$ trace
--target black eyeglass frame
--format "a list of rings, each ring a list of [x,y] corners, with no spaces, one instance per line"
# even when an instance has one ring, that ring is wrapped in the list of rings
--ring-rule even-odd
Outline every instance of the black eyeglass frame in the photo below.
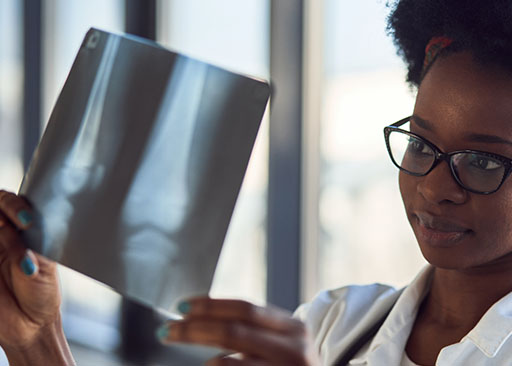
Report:
[[[394,123],[384,128],[384,133],[385,141],[389,156],[396,167],[408,174],[414,176],[425,176],[431,172],[441,161],[445,161],[449,165],[452,175],[458,184],[464,189],[473,193],[486,195],[494,193],[501,187],[512,171],[512,159],[497,154],[476,150],[459,150],[446,153],[442,152],[437,146],[425,138],[412,132],[398,128],[411,120],[412,115]],[[475,190],[468,187],[462,183],[458,176],[452,161],[451,157],[461,153],[475,153],[498,160],[504,164],[505,170],[501,181],[496,189],[484,192]],[[434,160],[430,169],[424,173],[417,173],[411,172],[401,167],[394,159],[390,145],[389,138],[390,134],[394,131],[397,131],[421,140],[427,144],[435,153]]]

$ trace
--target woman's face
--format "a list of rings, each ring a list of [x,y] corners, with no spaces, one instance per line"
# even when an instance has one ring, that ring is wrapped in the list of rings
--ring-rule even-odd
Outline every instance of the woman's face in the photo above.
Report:
[[[498,191],[489,195],[474,194],[463,189],[455,181],[446,162],[441,162],[425,177],[416,177],[400,172],[400,188],[407,215],[424,256],[433,266],[455,269],[485,268],[512,264],[512,178],[507,179]],[[481,66],[473,61],[470,53],[458,53],[435,61],[419,87],[413,118],[410,124],[411,130],[432,142],[444,152],[468,149],[490,152],[512,158],[512,76],[498,67]]]

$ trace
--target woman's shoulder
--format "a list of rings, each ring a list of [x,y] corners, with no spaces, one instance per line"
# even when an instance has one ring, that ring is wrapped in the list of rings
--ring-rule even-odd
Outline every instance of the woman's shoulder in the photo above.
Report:
[[[309,318],[323,318],[329,313],[346,313],[347,311],[354,312],[367,313],[369,309],[380,305],[389,303],[389,298],[396,298],[397,291],[394,287],[387,285],[377,283],[368,285],[351,285],[329,290],[322,291],[315,296],[312,301],[301,305],[296,311],[294,315],[306,322]]]
[[[347,340],[354,337],[363,330],[386,314],[395,302],[401,292],[390,286],[376,283],[368,285],[353,285],[320,292],[311,302],[302,305],[295,311],[295,316],[305,322],[307,327],[314,337],[319,348],[330,338],[341,340],[343,338]]]

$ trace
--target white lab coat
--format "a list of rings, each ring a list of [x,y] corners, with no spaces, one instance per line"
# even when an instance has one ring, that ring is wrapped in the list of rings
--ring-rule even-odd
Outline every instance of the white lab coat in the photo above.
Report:
[[[324,365],[331,366],[350,343],[386,313],[395,301],[397,301],[386,320],[373,339],[363,347],[349,365],[388,366],[399,366],[404,353],[404,349],[414,322],[418,308],[429,288],[433,271],[431,266],[426,266],[408,287],[402,292],[388,286],[377,284],[362,286],[349,286],[329,291],[322,292],[314,298],[312,302],[302,305],[296,310],[296,316],[303,320],[314,336],[315,344],[321,355]],[[435,366],[463,366],[512,365],[512,300],[512,293],[509,293],[490,308],[471,331],[459,342],[443,348],[437,358]]]

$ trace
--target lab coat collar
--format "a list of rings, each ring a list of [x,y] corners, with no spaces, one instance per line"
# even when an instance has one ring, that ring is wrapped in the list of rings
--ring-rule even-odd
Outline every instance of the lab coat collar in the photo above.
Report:
[[[427,264],[411,283],[410,285],[406,287],[381,327],[373,339],[366,353],[359,358],[351,361],[350,365],[363,365],[365,364],[378,365],[382,364],[382,360],[386,360],[386,365],[399,365],[415,318],[419,307],[430,286],[433,272],[433,267]]]
[[[386,320],[370,344],[367,352],[357,359],[351,361],[350,365],[362,365],[366,364],[377,365],[384,365],[381,360],[386,360],[386,365],[399,365],[419,307],[429,290],[434,268],[428,264],[405,289],[397,301]],[[496,303],[487,311],[477,324],[460,342],[470,341],[487,357],[494,358],[503,345],[512,335],[512,291]],[[439,359],[444,351],[448,351],[451,346],[447,346],[441,351]]]
[[[504,343],[505,343],[512,334],[512,293],[509,293],[490,308],[488,310],[473,329],[462,339],[462,341],[469,340],[475,344],[487,357],[495,357]]]

